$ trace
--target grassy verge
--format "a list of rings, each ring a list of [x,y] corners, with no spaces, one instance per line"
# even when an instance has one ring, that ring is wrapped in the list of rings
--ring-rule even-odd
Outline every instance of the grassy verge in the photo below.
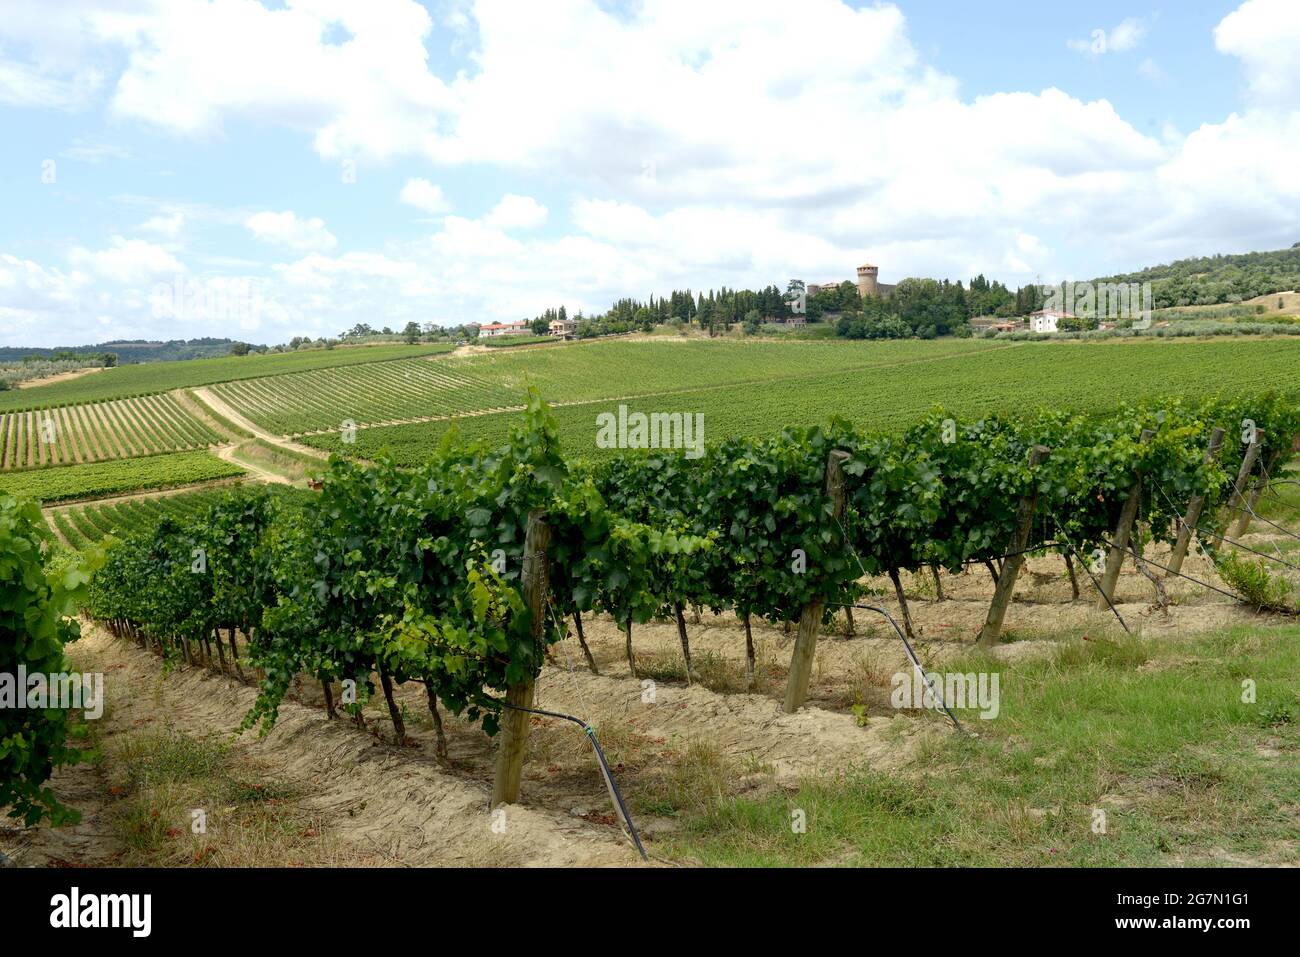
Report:
[[[250,431],[236,424],[226,417],[214,410],[206,403],[199,399],[191,389],[183,389],[184,401],[190,411],[199,417],[208,419],[215,423],[232,437],[250,439],[254,436]]]
[[[115,748],[103,765],[115,800],[108,817],[112,830],[126,848],[121,863],[130,866],[269,866],[314,859],[321,849],[321,822],[294,804],[298,795],[289,788],[258,776],[234,759],[228,745],[172,731],[133,734]]]
[[[313,476],[325,471],[327,464],[324,459],[269,443],[260,439],[254,439],[243,443],[235,450],[234,457],[236,461],[259,467],[283,476],[291,481],[299,481],[309,476]]]
[[[904,774],[886,775],[863,767],[836,777],[809,779],[790,792],[767,786],[739,796],[732,785],[743,772],[703,753],[662,797],[654,812],[678,817],[679,829],[660,852],[713,865],[1137,866],[1295,863],[1300,860],[1300,626],[1273,626],[1236,630],[1189,640],[1068,643],[1044,660],[1008,662],[973,656],[948,670],[1000,672],[1001,714],[989,722],[965,712],[978,738],[946,737],[920,752]],[[1245,681],[1254,681],[1255,701],[1243,701]],[[802,834],[791,825],[801,817],[807,824]]]

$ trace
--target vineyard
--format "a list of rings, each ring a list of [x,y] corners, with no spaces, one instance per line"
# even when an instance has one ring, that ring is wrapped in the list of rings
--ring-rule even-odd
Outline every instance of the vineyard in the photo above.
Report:
[[[164,394],[131,399],[51,408],[35,411],[0,414],[0,471],[100,461],[206,447],[221,440],[215,431],[184,408],[174,396]]]
[[[888,675],[948,666],[1044,684],[1081,636],[1106,668],[1149,665],[1154,652],[1129,644],[1129,635],[1200,634],[1296,613],[1300,554],[1288,525],[1300,504],[1288,467],[1300,421],[1296,356],[1289,341],[1107,344],[686,342],[648,338],[436,358],[407,356],[214,383],[194,390],[52,408],[56,451],[9,442],[25,455],[0,473],[0,494],[39,499],[59,550],[52,562],[91,637],[85,653],[144,686],[159,654],[168,660],[165,698],[118,700],[128,729],[162,720],[189,735],[249,731],[247,748],[304,750],[285,767],[318,767],[312,745],[358,748],[347,788],[325,786],[320,797],[382,836],[389,859],[460,860],[463,845],[490,856],[509,846],[519,862],[624,863],[635,842],[670,854],[678,818],[694,829],[681,853],[728,860],[827,862],[835,854],[796,845],[738,854],[752,835],[726,805],[735,782],[763,778],[768,833],[781,831],[790,791],[828,770],[899,768],[951,730],[946,715],[892,703]],[[634,411],[704,413],[707,454],[595,447],[595,416],[623,404]],[[1248,665],[1268,690],[1267,714],[1287,714],[1285,644]],[[531,824],[508,844],[476,842],[487,796]],[[1031,697],[1022,685],[1004,705],[1015,718],[981,732],[994,742],[1043,736],[1022,710]],[[418,800],[369,768],[368,741],[421,784]],[[613,804],[575,720],[591,722],[622,797]],[[43,410],[5,416],[5,435],[31,435]],[[877,783],[854,806],[895,805],[894,785]],[[16,802],[37,817],[65,813],[33,792]],[[1044,825],[1034,846],[1065,841],[1077,856],[1095,852]],[[444,826],[420,816],[426,799],[448,802]],[[1016,824],[988,821],[1014,856]],[[1206,721],[1252,722],[1251,708],[1204,717]],[[359,426],[354,444],[329,431],[349,419]],[[952,859],[997,863],[971,844]],[[983,785],[990,792],[1019,771],[1005,767]],[[910,861],[902,845],[868,860]],[[1221,666],[1236,675],[1247,652],[1232,652]],[[235,853],[195,838],[193,853]],[[215,450],[168,451],[200,437]],[[889,830],[897,820],[880,807],[873,827]],[[537,382],[551,384],[557,406],[542,403]],[[342,453],[326,463],[301,446]],[[1067,705],[1043,693],[1039,711]]]
[[[712,381],[737,382],[653,393],[645,378],[620,369],[625,353],[608,353],[617,360],[588,367],[593,371],[585,376],[567,366],[577,358],[563,358],[567,384],[558,391],[574,403],[555,408],[561,437],[565,447],[574,456],[607,457],[606,450],[596,448],[596,416],[625,404],[630,412],[702,413],[708,441],[732,436],[776,436],[789,423],[817,421],[835,413],[861,429],[901,429],[939,404],[958,415],[1003,414],[1020,409],[1053,408],[1078,412],[1110,412],[1121,401],[1158,401],[1177,396],[1207,397],[1248,383],[1267,383],[1281,389],[1300,388],[1300,341],[1187,343],[1137,342],[1128,344],[1029,344],[972,351],[914,352],[917,343],[901,343],[899,352],[881,351],[874,366],[855,366],[850,359],[821,351],[842,348],[837,343],[777,345],[771,365],[746,360],[750,344],[725,344],[706,358],[714,368]],[[337,431],[302,438],[304,443],[329,452],[372,458],[385,449],[399,465],[418,465],[435,448],[449,422],[432,422],[359,429],[352,443],[341,442]],[[495,443],[504,441],[516,413],[474,415],[455,420],[461,434]],[[565,353],[581,358],[582,351],[558,349],[534,357],[525,370],[524,355],[500,374],[502,379],[542,380]],[[695,368],[689,357],[694,349],[670,343],[684,358],[677,364]],[[763,378],[754,384],[740,381],[748,372],[762,371]],[[590,399],[602,387],[607,395],[630,398]],[[648,344],[617,343],[629,352]],[[863,346],[862,360],[880,346]],[[810,370],[798,358],[806,353]],[[349,417],[341,406],[335,415]]]
[[[756,384],[774,379],[824,374],[828,368],[848,373],[981,352],[994,347],[973,340],[938,343],[892,343],[869,346],[833,343],[697,342],[654,340],[600,342],[456,358],[429,363],[417,360],[386,365],[331,370],[214,387],[214,392],[251,420],[274,431],[295,433],[338,429],[344,420],[360,424],[488,412],[498,409],[519,410],[524,389],[535,386],[558,404],[627,395],[661,395],[719,383]]]
[[[330,367],[378,362],[450,351],[451,345],[436,344],[417,346],[395,345],[306,350],[288,353],[120,365],[86,377],[31,387],[23,390],[0,393],[0,411],[36,410],[58,406],[144,396],[181,388]]]
[[[155,528],[165,517],[186,523],[200,518],[213,506],[226,500],[231,493],[224,486],[197,490],[105,501],[95,501],[53,509],[47,513],[47,519],[56,533],[74,549],[83,550],[89,545],[99,544],[106,536],[124,537]],[[272,485],[266,493],[274,497],[305,495],[303,491]]]
[[[344,419],[359,424],[425,416],[449,416],[466,412],[505,407],[517,402],[516,394],[447,362],[433,362],[417,359],[281,375],[266,379],[243,380],[212,387],[214,393],[242,415],[261,426],[284,435],[325,428],[338,428]]]
[[[574,636],[591,672],[610,667],[608,646],[603,620],[619,634],[628,677],[702,682],[713,661],[693,660],[688,618],[706,609],[736,620],[744,650],[744,691],[771,685],[772,670],[756,653],[756,631],[791,630],[790,664],[774,694],[787,715],[806,705],[821,630],[874,600],[872,581],[892,584],[901,636],[918,637],[903,576],[985,568],[995,585],[982,626],[966,640],[996,648],[1026,554],[1056,554],[1076,587],[1095,588],[1097,613],[1126,622],[1116,605],[1119,570],[1130,559],[1162,603],[1195,532],[1198,562],[1221,567],[1225,593],[1258,607],[1259,600],[1226,589],[1247,588],[1260,569],[1231,549],[1268,483],[1291,457],[1300,414],[1293,399],[1269,394],[1118,410],[1106,416],[1041,413],[965,420],[934,411],[903,431],[863,432],[841,420],[764,439],[726,439],[697,461],[676,453],[627,453],[591,466],[562,456],[553,415],[535,394],[502,447],[448,438],[417,468],[333,459],[319,494],[286,508],[254,490],[231,493],[199,514],[178,512],[113,547],[91,586],[85,610],[114,634],[189,664],[252,670],[259,687],[242,726],[271,728],[302,677],[318,682],[324,711],[359,716],[372,698],[386,707],[396,743],[408,740],[410,685],[422,689],[437,754],[448,755],[447,722],[468,722],[501,739],[493,760],[493,801],[518,801],[535,696],[556,645]],[[636,635],[662,621],[681,643],[678,665],[666,670],[662,645],[643,658]]]
[[[47,504],[80,499],[102,497],[136,491],[169,488],[241,475],[245,470],[239,465],[224,461],[206,451],[179,452],[129,459],[0,474],[0,493],[35,499]]]

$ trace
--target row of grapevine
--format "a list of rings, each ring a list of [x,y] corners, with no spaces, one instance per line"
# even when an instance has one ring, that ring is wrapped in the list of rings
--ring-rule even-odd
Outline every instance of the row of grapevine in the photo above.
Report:
[[[876,344],[715,341],[693,342],[655,339],[639,341],[602,341],[542,350],[519,350],[511,354],[480,355],[446,361],[409,360],[373,366],[334,369],[219,385],[213,391],[248,418],[273,431],[295,434],[338,427],[345,420],[363,424],[518,407],[518,395],[526,383],[538,388],[555,402],[573,402],[627,395],[660,393],[723,384],[765,384],[777,379],[821,374],[830,369],[861,371],[920,361],[929,363],[958,354],[1008,348],[970,340]]]
[[[0,473],[0,492],[37,500],[45,504],[104,497],[143,490],[175,488],[196,483],[244,475],[245,469],[237,464],[223,460],[205,450],[177,452],[46,469],[23,470]]]
[[[681,360],[663,359],[667,370],[687,366],[681,381],[661,394],[648,394],[660,386],[658,369],[649,374],[627,367],[625,356],[589,348],[552,350],[554,370],[539,358],[526,370],[530,380],[550,381],[562,371],[578,380],[542,392],[585,401],[555,408],[564,449],[570,457],[605,458],[611,453],[596,444],[597,416],[625,404],[631,413],[702,413],[711,442],[730,436],[777,436],[786,423],[818,422],[836,413],[864,430],[905,429],[938,404],[958,418],[977,418],[1010,409],[1051,408],[1084,413],[1112,413],[1121,395],[1162,405],[1169,397],[1206,398],[1245,382],[1269,382],[1287,390],[1300,389],[1300,338],[1288,341],[1094,344],[1051,343],[998,346],[969,354],[882,352],[869,373],[851,364],[866,361],[865,354],[814,352],[821,366],[808,370],[799,353],[818,343],[779,344],[788,361],[775,371],[771,355],[753,364],[754,371],[767,371],[765,379],[751,387],[736,384],[745,373],[750,343],[718,343],[722,348],[709,353],[714,376],[695,386],[698,343],[676,348]],[[418,465],[436,444],[444,423],[361,428],[351,443],[343,443],[338,432],[305,438],[306,444],[343,455],[372,458],[386,448],[400,465]],[[500,443],[517,415],[507,412],[463,418],[458,423],[464,435]],[[558,354],[590,355],[586,372]],[[477,370],[489,371],[488,358],[473,357]],[[652,344],[621,343],[629,353]],[[644,396],[613,401],[602,396]]]
[[[49,522],[73,548],[79,549],[98,543],[108,536],[121,537],[154,528],[163,518],[170,516],[183,522],[200,517],[212,506],[226,499],[230,490],[222,488],[210,488],[149,497],[130,498],[107,502],[90,502],[51,510],[48,514]],[[284,486],[268,487],[268,493],[274,497],[306,495],[304,491]]]
[[[774,439],[729,439],[696,461],[678,453],[626,453],[598,466],[568,463],[560,454],[553,417],[535,394],[503,447],[466,443],[450,432],[422,467],[404,470],[383,459],[368,465],[333,459],[319,495],[287,521],[262,492],[244,492],[193,522],[162,521],[151,536],[112,549],[108,565],[93,581],[89,612],[118,630],[187,654],[224,623],[246,635],[245,659],[261,671],[261,692],[246,724],[272,721],[294,675],[307,674],[327,684],[351,677],[368,694],[377,675],[400,740],[405,728],[392,694],[394,682],[422,682],[436,722],[439,701],[494,733],[502,719],[502,692],[526,704],[547,644],[562,638],[579,611],[608,613],[624,630],[634,675],[633,625],[665,614],[676,618],[690,659],[682,607],[692,604],[783,622],[802,617],[814,631],[839,606],[854,601],[861,577],[939,565],[956,571],[971,561],[995,565],[1016,532],[1019,499],[1034,489],[1041,509],[1028,540],[1033,547],[1068,547],[1076,556],[1107,543],[1137,477],[1142,475],[1141,537],[1169,540],[1190,498],[1203,495],[1212,515],[1241,459],[1241,446],[1232,442],[1217,461],[1205,461],[1205,444],[1216,425],[1264,439],[1264,461],[1277,461],[1300,428],[1300,410],[1293,400],[1269,396],[1124,411],[1098,419],[1056,413],[958,423],[937,411],[901,434],[861,433],[836,420],[825,428],[789,429]],[[526,535],[542,523],[547,533],[549,599],[540,622],[522,600]],[[1043,444],[1051,449],[1046,460],[1031,470],[1028,451]]]
[[[11,470],[92,462],[204,447],[221,441],[216,433],[187,410],[172,395],[162,394],[138,398],[81,405],[58,406],[45,410],[0,414],[0,469]]]
[[[288,352],[163,361],[123,361],[113,368],[74,379],[33,385],[28,388],[0,392],[0,411],[40,410],[60,406],[129,398],[247,378],[259,378],[314,369],[396,360],[451,351],[455,347],[449,343],[412,346],[403,344],[310,348]]]
[[[87,580],[96,560],[54,563],[47,560],[48,537],[38,506],[0,493],[0,594],[0,673],[13,679],[24,668],[28,674],[52,676],[70,672],[63,646],[79,637],[79,624],[70,617],[84,599]],[[76,818],[76,813],[63,808],[45,783],[55,768],[79,759],[69,742],[69,712],[66,708],[0,707],[0,806],[30,826],[47,817],[56,825]]]
[[[345,419],[359,424],[432,416],[442,416],[517,405],[516,392],[449,363],[418,359],[360,365],[231,382],[213,387],[214,393],[245,417],[263,427],[285,435],[321,429],[337,429]]]

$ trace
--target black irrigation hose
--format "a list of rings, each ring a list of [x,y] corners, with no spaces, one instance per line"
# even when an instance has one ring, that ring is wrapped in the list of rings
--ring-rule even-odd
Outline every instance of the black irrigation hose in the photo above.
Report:
[[[649,860],[620,792],[615,782],[603,751],[600,746],[593,728],[585,721],[577,717],[563,713],[514,705],[488,696],[492,702],[506,708],[532,714],[557,718],[573,722],[583,729],[597,756],[603,778],[609,791],[616,810],[643,861]]]
[[[961,724],[944,701],[941,693],[925,673],[924,669],[909,641],[892,616],[881,607],[856,603],[851,604],[838,604],[838,607],[849,607],[876,612],[886,618],[894,629],[902,642],[913,665],[928,687],[936,700],[958,730],[964,734],[971,735]]]

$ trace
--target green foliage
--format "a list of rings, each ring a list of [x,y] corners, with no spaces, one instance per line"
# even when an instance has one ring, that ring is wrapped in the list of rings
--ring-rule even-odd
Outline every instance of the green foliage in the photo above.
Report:
[[[45,567],[51,545],[38,506],[0,493],[0,673],[16,683],[20,665],[30,674],[54,675],[70,671],[63,646],[79,637],[79,625],[71,617],[83,595],[89,577],[103,555],[90,555],[83,559],[64,558]],[[47,817],[55,825],[76,819],[76,813],[62,807],[45,783],[55,768],[78,760],[78,751],[68,746],[69,714],[61,708],[0,707],[0,807],[30,826]],[[26,687],[14,687],[15,695],[27,695]]]
[[[95,616],[130,623],[163,645],[204,636],[215,626],[237,627],[249,636],[251,661],[266,675],[248,723],[271,723],[294,674],[355,681],[365,697],[372,674],[420,682],[452,709],[496,731],[501,691],[541,669],[545,645],[560,638],[573,611],[603,611],[623,627],[694,604],[783,622],[817,601],[830,610],[853,597],[861,574],[915,570],[934,562],[953,570],[1002,555],[1011,541],[1019,499],[1036,487],[1039,505],[1030,545],[1068,542],[1083,553],[1106,542],[1131,487],[1143,476],[1141,518],[1151,537],[1170,540],[1191,496],[1200,494],[1212,511],[1240,464],[1244,447],[1228,442],[1216,464],[1203,462],[1211,428],[1240,429],[1249,418],[1276,441],[1300,431],[1300,411],[1293,398],[1273,394],[1119,409],[1106,416],[1043,412],[960,421],[935,409],[905,431],[867,432],[835,419],[823,428],[788,428],[762,439],[727,438],[696,458],[676,449],[617,453],[599,464],[571,463],[560,452],[557,419],[533,390],[502,445],[466,441],[451,427],[419,466],[404,470],[383,454],[368,463],[332,458],[320,492],[291,512],[264,493],[233,495],[187,525],[164,519],[149,538],[117,546],[91,589]],[[543,622],[535,622],[521,597],[525,540],[532,515],[549,523],[549,602]],[[837,518],[826,490],[828,461],[843,452],[845,512]],[[1038,470],[1028,468],[1029,451],[1040,443],[1052,451]],[[210,568],[198,576],[189,565],[195,548],[206,549]]]
[[[139,490],[172,487],[244,474],[240,466],[222,460],[206,451],[190,451],[18,472],[0,475],[0,492],[38,499],[46,504],[83,498],[98,497]]]
[[[1238,302],[1272,292],[1295,290],[1300,283],[1300,247],[1281,250],[1231,255],[1219,255],[1181,260],[1131,273],[1093,280],[1098,283],[1109,282],[1132,283],[1151,282],[1155,308]]]
[[[1249,603],[1260,609],[1288,614],[1300,613],[1293,595],[1293,585],[1286,579],[1273,573],[1263,559],[1251,560],[1235,552],[1225,551],[1216,560],[1217,569],[1221,577],[1232,589]]]

